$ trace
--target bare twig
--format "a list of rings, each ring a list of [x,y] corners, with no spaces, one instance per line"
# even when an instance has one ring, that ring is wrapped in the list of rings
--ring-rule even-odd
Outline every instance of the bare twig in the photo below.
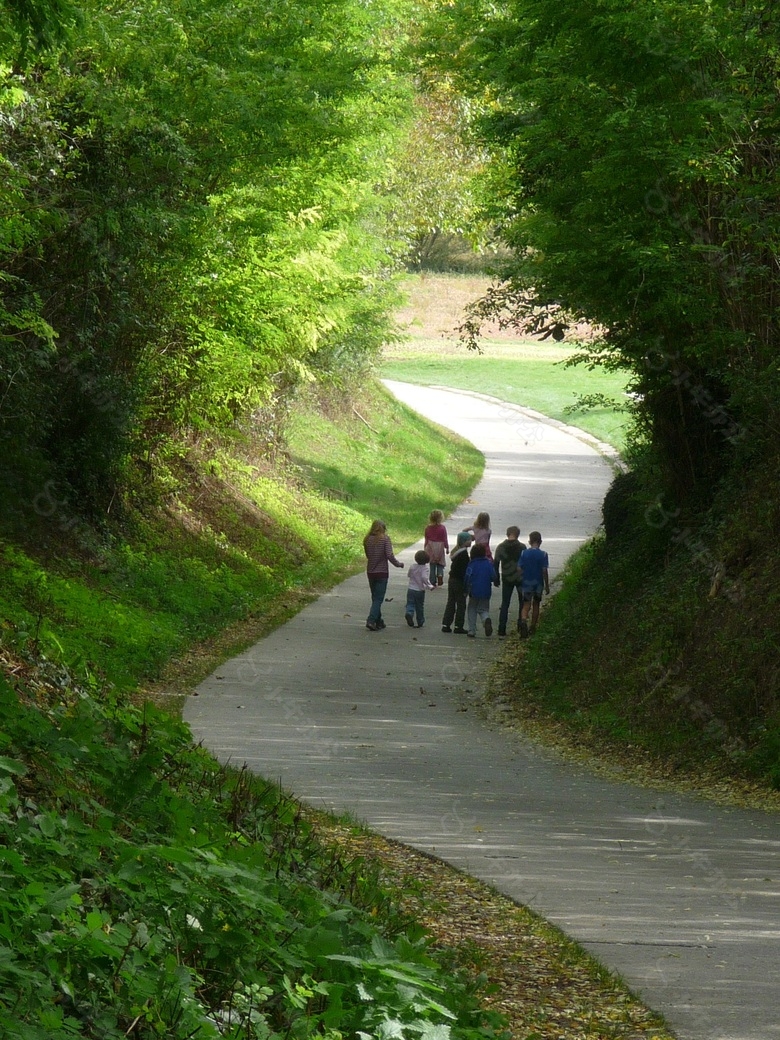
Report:
[[[367,421],[357,410],[353,405],[352,410],[357,417],[365,424],[372,433],[378,435],[378,431],[373,428]]]

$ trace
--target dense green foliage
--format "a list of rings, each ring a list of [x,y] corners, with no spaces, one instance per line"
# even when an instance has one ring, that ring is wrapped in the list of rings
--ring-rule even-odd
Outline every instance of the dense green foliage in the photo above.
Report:
[[[563,4],[555,0],[458,1],[441,9],[437,47],[460,88],[482,101],[481,134],[497,155],[491,178],[494,218],[513,255],[493,305],[507,304],[519,321],[551,327],[584,317],[605,331],[590,354],[603,363],[630,369],[639,398],[637,418],[661,468],[655,480],[681,497],[707,493],[713,480],[738,456],[743,465],[776,445],[778,410],[777,357],[778,232],[777,96],[779,15],[775,5],[756,0],[747,3],[589,0]]]
[[[68,29],[77,20],[78,10],[72,0],[0,0],[0,55],[15,54],[22,59],[30,49],[42,51],[62,40]]]
[[[65,673],[35,671],[14,690],[0,681],[0,1034],[10,1040],[144,1037],[266,1039],[285,1037],[395,1036],[405,1038],[486,1038],[496,1035],[467,983],[442,970],[416,927],[399,919],[364,863],[343,864],[335,853],[320,846],[297,806],[271,785],[244,772],[224,768],[192,745],[186,728],[166,715],[93,698]]]
[[[232,0],[143,2],[126,6],[87,2],[67,42],[14,69],[8,40],[0,51],[0,201],[4,217],[0,237],[0,432],[6,478],[29,504],[48,482],[82,509],[105,510],[128,480],[127,461],[153,468],[186,433],[253,422],[273,437],[295,387],[311,380],[340,383],[365,368],[388,333],[392,297],[382,198],[374,192],[405,129],[411,89],[397,67],[406,22],[403,1],[368,6],[351,0],[254,5]]]

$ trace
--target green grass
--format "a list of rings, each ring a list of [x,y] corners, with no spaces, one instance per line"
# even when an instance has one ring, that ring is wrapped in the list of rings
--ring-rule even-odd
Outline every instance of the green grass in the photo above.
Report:
[[[394,544],[407,545],[421,538],[431,510],[438,507],[447,515],[465,498],[482,476],[484,458],[474,447],[442,428],[433,429],[425,420],[380,388],[368,391],[358,410],[348,407],[334,422],[310,408],[299,409],[292,417],[289,434],[289,447],[293,459],[305,475],[308,484],[324,495],[332,496],[363,517],[384,519]]]
[[[198,667],[203,675],[225,654],[235,653],[308,601],[363,565],[362,539],[374,516],[383,517],[397,548],[421,538],[431,508],[450,510],[468,494],[482,473],[483,456],[447,431],[433,430],[381,388],[366,391],[358,414],[348,405],[326,419],[315,402],[298,401],[290,423],[289,460],[281,456],[274,469],[265,459],[252,458],[251,443],[214,446],[191,453],[181,471],[167,476],[178,488],[156,512],[128,517],[125,528],[106,540],[91,539],[90,550],[50,553],[45,557],[0,538],[0,616],[4,640],[15,647],[66,665],[83,677],[92,675],[126,690],[156,682],[174,657],[180,662],[193,647],[199,647]],[[204,645],[211,640],[216,656],[209,661]]]
[[[381,375],[386,378],[426,385],[438,385],[475,391],[538,411],[550,417],[573,425],[612,445],[620,451],[624,450],[628,421],[627,413],[610,406],[603,406],[567,413],[582,398],[601,394],[621,407],[626,405],[627,374],[578,366],[566,367],[564,362],[569,352],[557,346],[548,347],[544,344],[493,342],[487,340],[482,355],[469,354],[465,349],[444,351],[436,341],[418,341],[411,345],[394,348],[381,365]]]

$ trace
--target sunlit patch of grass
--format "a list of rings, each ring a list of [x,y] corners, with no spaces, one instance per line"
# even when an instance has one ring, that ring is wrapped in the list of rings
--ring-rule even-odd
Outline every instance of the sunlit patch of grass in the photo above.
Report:
[[[463,323],[469,305],[484,295],[491,283],[487,276],[424,274],[406,278],[407,303],[397,316],[406,338],[385,348],[381,369],[382,377],[424,385],[439,385],[478,392],[531,409],[581,429],[620,450],[625,447],[631,399],[626,396],[628,374],[565,364],[579,349],[577,343],[519,337],[513,329],[501,329],[496,321],[485,326],[480,355],[469,351],[459,339],[458,326]]]
[[[391,538],[401,546],[420,539],[432,508],[440,508],[446,514],[456,507],[481,478],[484,462],[483,456],[471,445],[446,430],[435,428],[383,390],[378,388],[367,393],[363,412],[351,409],[335,420],[324,418],[315,408],[299,408],[292,418],[289,437],[289,451],[309,484],[323,494],[343,503],[363,518],[379,517],[387,523]]]
[[[0,542],[0,565],[3,571],[0,604],[6,639],[14,645],[76,668],[80,675],[98,675],[125,689],[158,682],[161,676],[175,674],[177,691],[182,688],[182,674],[200,678],[227,655],[237,652],[364,563],[361,541],[373,517],[385,519],[397,548],[421,538],[431,508],[453,509],[477,482],[482,472],[483,456],[449,432],[433,428],[379,387],[366,390],[359,404],[327,417],[314,401],[299,403],[291,423],[289,448],[293,461],[282,455],[274,466],[261,457],[252,459],[252,444],[192,446],[179,471],[171,468],[167,481],[177,492],[166,494],[164,508],[133,516],[127,530],[100,545],[95,557],[36,560],[33,552]]]
[[[387,357],[381,367],[382,377],[424,385],[439,385],[478,392],[534,410],[559,421],[575,426],[621,450],[625,448],[630,400],[626,395],[626,373],[609,372],[599,369],[591,370],[583,366],[566,367],[560,351],[555,349],[549,352],[540,343],[517,346],[497,343],[487,344],[482,355],[467,354],[463,347],[461,355],[443,354],[434,351]],[[596,407],[578,407],[581,400],[588,397],[601,399]]]

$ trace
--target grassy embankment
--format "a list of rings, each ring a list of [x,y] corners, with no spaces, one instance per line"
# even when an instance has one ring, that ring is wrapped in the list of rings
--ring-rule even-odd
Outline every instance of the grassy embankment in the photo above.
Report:
[[[348,409],[327,421],[312,407],[299,406],[291,434],[291,453],[272,466],[251,457],[251,444],[192,449],[174,494],[146,495],[143,513],[126,511],[123,526],[99,533],[67,514],[65,502],[33,519],[27,545],[0,542],[2,632],[0,698],[0,1036],[24,1040],[139,1037],[330,1037],[380,1032],[396,1020],[413,1034],[450,1027],[466,1038],[491,1025],[472,995],[473,985],[448,973],[431,957],[418,927],[401,918],[377,885],[375,871],[320,842],[294,803],[263,779],[222,767],[191,744],[185,726],[139,697],[138,690],[173,676],[180,688],[361,563],[360,540],[374,512],[384,515],[399,546],[418,537],[433,502],[448,510],[471,488],[481,472],[482,456],[443,432],[420,436],[420,420],[379,391],[363,401],[361,416]],[[419,479],[420,450],[427,452],[426,481]],[[305,444],[306,468],[294,461]]]
[[[780,515],[780,498],[754,475],[743,482],[744,496],[736,503],[726,490],[703,515],[680,513],[661,525],[658,505],[648,498],[628,502],[634,519],[622,533],[608,539],[602,535],[571,559],[560,593],[552,599],[536,637],[521,649],[523,667],[497,680],[497,686],[510,694],[525,731],[543,731],[579,757],[587,752],[609,773],[690,790],[722,800],[772,810],[780,809],[780,665],[776,608],[780,593],[780,566],[774,548]]]
[[[514,662],[521,653],[524,666],[495,672],[494,693],[512,700],[517,724],[604,769],[647,781],[703,791],[716,798],[772,808],[780,808],[780,671],[775,605],[780,597],[780,566],[774,548],[780,523],[780,490],[766,474],[745,472],[724,487],[706,513],[684,512],[652,490],[625,491],[614,506],[625,527],[607,542],[602,533],[571,559],[560,592],[552,599],[537,637],[522,647],[511,640],[508,652]],[[620,374],[561,366],[568,350],[549,343],[522,343],[489,329],[482,356],[465,356],[452,331],[459,311],[485,285],[475,278],[427,276],[410,280],[411,298],[404,318],[412,334],[410,342],[390,349],[382,373],[391,378],[474,389],[521,404],[577,425],[621,449],[626,441],[628,414],[605,407],[583,412],[566,411],[576,397],[601,395],[620,401],[624,387]]]
[[[82,675],[90,674],[126,689],[164,680],[166,672],[184,683],[219,663],[220,655],[232,653],[298,609],[304,602],[362,566],[361,540],[373,515],[383,516],[398,547],[418,539],[433,505],[448,510],[458,503],[480,477],[483,459],[472,447],[458,447],[447,432],[421,437],[422,420],[379,390],[362,404],[360,416],[350,405],[328,420],[313,406],[300,405],[292,418],[288,451],[272,463],[253,457],[251,443],[196,447],[176,475],[177,493],[148,497],[142,511],[127,512],[123,525],[101,536],[61,511],[39,517],[27,547],[0,542],[3,576],[0,592],[0,615],[14,644],[64,661]]]
[[[513,1029],[547,1037],[597,1021],[651,1037],[667,1037],[656,1018],[559,932],[484,887],[442,866],[434,874],[413,856],[345,828],[333,839],[331,822],[312,827],[273,785],[219,765],[193,746],[176,718],[126,694],[141,688],[180,691],[361,562],[355,550],[371,516],[382,513],[399,545],[416,539],[432,502],[447,510],[469,490],[481,472],[481,457],[446,435],[420,435],[420,421],[380,393],[327,417],[300,405],[291,429],[290,453],[272,465],[253,458],[250,444],[192,448],[175,494],[144,494],[144,509],[126,512],[123,525],[99,533],[68,513],[66,502],[31,520],[25,547],[7,538],[2,544],[0,727],[0,852],[4,874],[0,910],[0,1034],[15,1040],[141,1037],[339,1037],[359,1032],[487,1038],[498,1024],[483,1009],[493,1003],[507,1013]],[[501,985],[475,1002],[474,985],[481,971]],[[423,918],[445,948],[436,954],[415,922]]]

